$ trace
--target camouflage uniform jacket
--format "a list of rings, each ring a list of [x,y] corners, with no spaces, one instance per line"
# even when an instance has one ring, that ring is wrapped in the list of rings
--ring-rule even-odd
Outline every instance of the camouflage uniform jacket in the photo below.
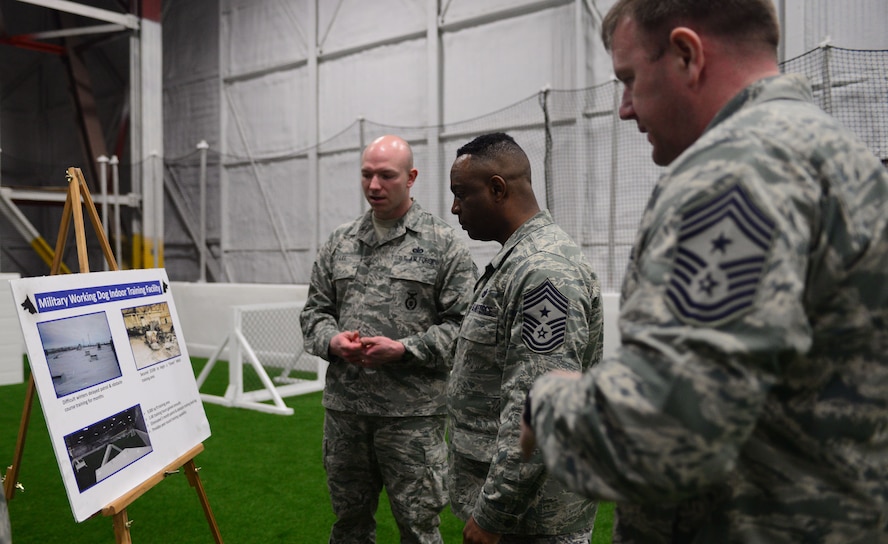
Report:
[[[470,514],[483,529],[502,534],[550,535],[577,532],[592,526],[596,504],[564,489],[563,484],[547,478],[539,452],[529,463],[522,462],[518,441],[522,411],[527,391],[538,376],[552,369],[582,370],[600,361],[601,354],[602,314],[599,281],[577,246],[553,221],[546,211],[536,214],[514,232],[488,266],[476,286],[474,299],[459,331],[453,370],[448,386],[448,406],[451,422],[451,454],[490,464],[479,478],[486,479],[482,489],[459,485],[461,474],[452,474],[451,502],[455,513],[466,520]]]
[[[12,541],[11,536],[11,530],[9,521],[7,504],[5,497],[5,493],[0,492],[0,540],[0,544],[11,544]],[[0,486],[0,491],[4,489]]]
[[[451,226],[423,209],[416,202],[383,240],[378,240],[369,211],[354,221],[337,228],[320,250],[314,265],[307,300],[300,319],[307,351],[330,361],[326,375],[323,403],[326,408],[358,414],[399,417],[445,413],[445,384],[451,364],[452,346],[471,294],[471,287],[477,276],[477,270],[466,245]],[[358,330],[362,336],[385,336],[403,343],[407,351],[402,361],[369,371],[328,354],[330,340],[340,331]]]
[[[548,467],[571,488],[590,496],[617,500],[619,521],[615,542],[774,542],[863,543],[888,542],[888,173],[868,149],[812,103],[810,86],[802,76],[783,75],[753,83],[725,106],[698,141],[673,162],[659,182],[644,214],[623,289],[620,319],[621,349],[579,381],[546,376],[533,387],[533,424]]]

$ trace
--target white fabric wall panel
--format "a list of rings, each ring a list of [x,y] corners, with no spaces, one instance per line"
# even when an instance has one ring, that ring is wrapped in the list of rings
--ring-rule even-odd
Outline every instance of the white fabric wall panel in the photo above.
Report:
[[[277,162],[256,164],[254,169],[252,165],[228,167],[229,189],[229,214],[227,219],[230,231],[241,235],[232,237],[232,250],[278,250],[282,246],[288,250],[306,250],[311,246],[312,215],[308,210],[312,203],[306,202],[309,186],[307,159],[293,159]]]
[[[583,10],[583,22],[581,28],[585,29],[580,37],[585,53],[584,64],[585,81],[578,77],[574,88],[584,88],[597,85],[613,79],[612,61],[610,55],[605,49],[600,37],[601,23],[600,19],[612,5],[612,0],[599,0],[591,4],[597,5],[597,12],[591,13],[587,10]]]
[[[309,29],[314,22],[306,17],[310,0],[223,0],[222,25],[222,39],[221,50],[224,77],[253,72],[306,59],[309,51],[308,44]]]
[[[228,256],[226,269],[230,272],[230,277],[239,279],[243,278],[245,283],[256,283],[263,284],[267,283],[290,284],[295,283],[294,276],[300,278],[300,282],[307,282],[310,277],[314,256],[307,253],[293,253],[289,254],[286,261],[280,252],[251,252],[249,253],[234,253]]]
[[[318,45],[322,54],[361,46],[367,44],[386,40],[398,36],[424,31],[426,22],[426,12],[427,0],[374,0],[370,3],[366,0],[333,0],[318,2]]]
[[[418,171],[417,178],[411,191],[411,196],[426,210],[445,219],[449,213],[449,203],[444,209],[442,199],[449,194],[449,171],[446,181],[438,176],[430,167],[430,162],[428,158],[428,146],[423,143],[413,145],[414,157],[414,164]]]
[[[419,175],[423,184],[429,186],[434,186],[443,200],[439,202],[438,208],[431,208],[423,201],[425,207],[458,229],[460,228],[458,221],[450,212],[453,201],[452,193],[450,191],[450,171],[458,147],[468,142],[467,138],[460,138],[449,144],[445,142],[442,146],[442,153],[438,164],[429,164],[420,169]]]
[[[852,49],[888,49],[888,33],[885,28],[888,21],[888,0],[805,0],[805,51],[815,48],[829,36],[831,45]]]
[[[572,88],[574,63],[573,21],[574,7],[569,5],[524,16],[516,17],[445,34],[442,39],[444,52],[443,73],[443,110],[445,123],[460,121],[489,113],[533,95],[546,86],[558,89]]]
[[[336,227],[357,217],[362,211],[366,209],[360,183],[360,166],[358,152],[354,150],[322,156],[319,162],[319,169],[320,191],[318,240],[322,243]]]
[[[540,0],[446,0],[441,3],[444,11],[441,18],[445,24],[450,22],[481,17],[488,15],[493,15],[504,10],[514,11],[519,10],[523,7],[529,8],[534,5],[540,3]]]
[[[615,146],[609,139],[599,138],[597,134],[611,129],[613,123],[611,119],[600,119],[589,127],[589,152],[594,158],[592,162],[594,176],[600,180],[610,180],[613,175],[612,169],[617,168],[617,179],[631,180],[635,182],[628,186],[617,186],[613,201],[609,190],[595,197],[596,211],[602,215],[601,220],[608,221],[607,215],[613,205],[615,241],[619,244],[632,244],[638,227],[638,222],[649,195],[662,170],[651,161],[650,147],[646,145],[639,146],[637,142],[646,141],[646,135],[639,132],[635,124],[621,121],[617,124],[617,141]],[[587,241],[602,242],[600,235],[592,233],[593,238]],[[632,154],[631,150],[644,149],[643,153]],[[596,222],[592,230],[596,230],[602,225]],[[612,151],[616,147],[615,165]]]
[[[223,106],[226,110],[227,120],[225,150],[229,154],[241,157],[274,155],[304,149],[313,144],[312,136],[305,128],[309,118],[310,103],[304,99],[308,92],[308,81],[305,67],[274,72],[256,79],[238,80],[226,86]]]
[[[360,117],[394,126],[419,126],[426,122],[427,103],[425,90],[426,72],[426,43],[424,38],[375,48],[321,63],[319,67],[319,128],[321,141],[331,137],[353,123]]]
[[[559,189],[553,192],[552,205],[553,209],[579,219],[579,224],[562,225],[578,244],[606,244],[608,237],[610,198],[609,184],[611,165],[610,120],[606,121],[597,118],[571,131],[556,131],[553,135],[553,165],[571,165],[573,170],[557,167],[551,172],[552,184]],[[577,178],[576,171],[584,173],[579,178],[587,181],[581,185],[569,181]],[[582,130],[587,125],[587,131]]]

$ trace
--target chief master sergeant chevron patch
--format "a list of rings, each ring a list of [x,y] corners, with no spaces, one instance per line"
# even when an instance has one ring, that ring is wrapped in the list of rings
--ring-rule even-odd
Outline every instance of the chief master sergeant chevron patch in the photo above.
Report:
[[[667,292],[668,299],[677,316],[690,323],[713,325],[731,320],[751,308],[760,279],[763,275],[776,224],[741,187],[735,185],[711,200],[684,212],[679,235],[677,253]]]
[[[532,351],[539,353],[550,352],[563,344],[565,337],[566,323],[569,301],[547,278],[545,282],[524,294],[522,338],[526,346]]]

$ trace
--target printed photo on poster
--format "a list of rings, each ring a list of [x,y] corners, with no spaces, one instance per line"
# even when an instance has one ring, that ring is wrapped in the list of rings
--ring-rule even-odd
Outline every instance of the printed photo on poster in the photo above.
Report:
[[[168,305],[165,302],[123,309],[122,314],[136,366],[139,370],[181,355],[181,351],[175,329],[173,325]]]
[[[70,460],[75,473],[78,489],[82,492],[145,456],[153,451],[145,420],[140,406],[136,405],[70,434],[64,437]]]
[[[104,312],[98,312],[38,323],[37,327],[52,379],[53,387],[58,398],[62,397],[120,377],[122,373],[113,343],[107,318]]]

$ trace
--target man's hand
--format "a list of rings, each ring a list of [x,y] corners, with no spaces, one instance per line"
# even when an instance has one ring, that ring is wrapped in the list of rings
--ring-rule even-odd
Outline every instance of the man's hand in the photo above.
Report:
[[[520,439],[519,439],[522,455],[525,461],[529,460],[536,446],[536,441],[535,434],[532,428],[522,419],[521,426]]]
[[[519,442],[522,454],[525,461],[530,458],[536,446],[536,439],[534,429],[526,422],[531,420],[531,413],[522,413],[521,428]],[[550,375],[567,378],[575,380],[581,379],[583,374],[579,372],[558,369],[549,372]],[[527,411],[527,406],[524,411]]]
[[[359,331],[344,331],[331,338],[328,350],[330,354],[339,357],[352,364],[361,364],[363,357],[363,345],[361,342]]]
[[[467,522],[463,531],[463,544],[496,544],[501,540],[501,535],[499,534],[489,532],[481,528],[475,521],[473,515]]]
[[[377,368],[385,364],[399,361],[403,357],[406,350],[405,346],[400,342],[381,336],[374,337],[365,337],[360,339],[362,346],[363,361],[362,366],[369,368]]]

